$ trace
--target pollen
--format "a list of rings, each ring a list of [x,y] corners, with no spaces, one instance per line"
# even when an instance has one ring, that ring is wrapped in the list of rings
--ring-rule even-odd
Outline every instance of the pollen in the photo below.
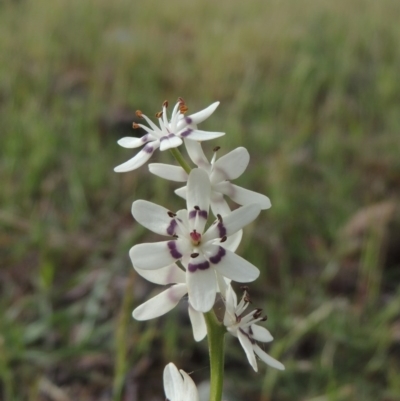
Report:
[[[143,118],[143,114],[141,110],[137,110],[136,112],[136,116],[140,118]]]
[[[134,122],[133,121],[132,127],[133,129],[137,129],[140,128],[139,124],[138,124]]]

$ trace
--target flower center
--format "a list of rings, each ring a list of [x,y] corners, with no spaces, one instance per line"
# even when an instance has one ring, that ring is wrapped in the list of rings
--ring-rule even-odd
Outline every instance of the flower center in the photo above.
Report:
[[[193,245],[198,246],[200,244],[201,240],[201,234],[199,233],[195,230],[193,230],[190,234],[191,240]]]

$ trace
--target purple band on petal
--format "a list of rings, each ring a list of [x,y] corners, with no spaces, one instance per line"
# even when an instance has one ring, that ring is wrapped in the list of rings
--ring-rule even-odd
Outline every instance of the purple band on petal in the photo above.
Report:
[[[154,150],[153,146],[152,146],[148,144],[146,144],[143,149],[146,153],[152,154]]]
[[[167,228],[167,234],[171,236],[173,236],[175,234],[175,230],[177,226],[177,223],[175,219],[172,219],[169,226]]]
[[[148,142],[148,140],[149,134],[145,134],[145,135],[141,137],[141,141],[144,143]]]
[[[191,219],[195,218],[198,213],[199,217],[204,218],[206,221],[208,217],[208,215],[207,211],[203,210],[191,210],[189,213],[189,219]]]
[[[184,138],[189,136],[193,131],[193,129],[189,128],[187,129],[180,134],[181,135],[179,136]]]
[[[239,328],[239,331],[248,338],[253,345],[256,343],[256,342],[252,336],[248,333],[246,332],[241,328]]]
[[[189,272],[193,273],[194,272],[198,269],[201,270],[205,270],[209,268],[210,266],[209,262],[208,261],[204,261],[204,262],[196,264],[194,263],[189,263],[188,268]]]
[[[170,139],[176,136],[176,135],[172,133],[166,136],[162,136],[160,139],[160,143],[161,142],[165,140]]]
[[[187,124],[191,124],[193,120],[191,120],[193,119],[189,117],[185,117],[185,121]]]
[[[183,255],[179,252],[176,246],[176,241],[169,241],[167,244],[168,247],[170,252],[171,256],[176,259],[180,259]]]
[[[225,256],[226,252],[224,248],[220,246],[217,254],[216,255],[209,258],[210,262],[214,264],[218,264],[224,256]]]
[[[227,235],[226,229],[222,222],[219,222],[217,228],[218,226],[219,233],[219,237],[222,238]]]

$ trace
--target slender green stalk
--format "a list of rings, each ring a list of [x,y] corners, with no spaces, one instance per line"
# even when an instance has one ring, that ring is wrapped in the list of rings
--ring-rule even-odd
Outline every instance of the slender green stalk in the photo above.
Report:
[[[186,172],[188,174],[190,173],[191,169],[191,168],[183,157],[180,151],[176,148],[171,148],[170,150],[172,154],[176,160],[180,165]]]
[[[224,335],[226,331],[225,327],[217,319],[214,312],[212,310],[204,314],[207,326],[207,333],[209,349],[210,365],[210,401],[221,401],[222,395],[224,372]]]

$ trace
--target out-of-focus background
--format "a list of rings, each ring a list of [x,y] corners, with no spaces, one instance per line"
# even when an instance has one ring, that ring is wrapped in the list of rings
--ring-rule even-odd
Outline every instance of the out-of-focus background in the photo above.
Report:
[[[219,99],[221,106],[200,128],[227,132],[226,136],[206,146],[206,150],[220,144],[222,155],[240,145],[248,148],[252,158],[248,170],[236,183],[268,195],[274,205],[246,230],[239,252],[262,270],[260,279],[249,286],[254,306],[263,308],[269,317],[266,325],[276,339],[264,349],[285,364],[286,372],[278,372],[259,363],[259,373],[253,373],[237,340],[227,340],[226,375],[226,398],[232,401],[331,401],[335,400],[400,401],[400,4],[399,0],[202,1],[62,0],[2,0],[0,8],[0,400],[81,401],[163,400],[162,369],[169,360],[191,373],[197,384],[207,380],[209,373],[206,341],[194,343],[184,302],[163,318],[144,323],[133,321],[130,311],[159,290],[134,274],[127,252],[135,242],[159,240],[133,221],[130,211],[132,201],[143,197],[175,210],[185,205],[172,191],[178,186],[150,175],[146,166],[126,174],[115,174],[112,169],[136,153],[116,145],[118,138],[135,133],[131,128],[137,108],[152,117],[166,98],[173,105],[179,95],[185,99],[192,113]],[[158,152],[153,160],[171,162],[169,153]]]

